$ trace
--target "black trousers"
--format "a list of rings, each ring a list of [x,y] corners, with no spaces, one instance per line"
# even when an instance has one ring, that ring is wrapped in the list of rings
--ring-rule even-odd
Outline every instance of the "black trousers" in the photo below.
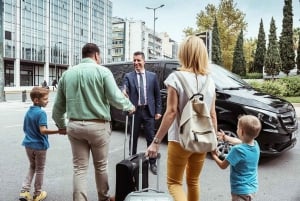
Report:
[[[133,142],[132,150],[132,154],[136,154],[137,152],[137,148],[138,138],[139,136],[142,132],[143,130],[147,143],[147,147],[152,143],[155,133],[155,119],[152,115],[151,117],[148,106],[138,106],[135,113],[134,120],[133,141],[130,137],[129,145],[129,149],[131,149],[131,142]],[[150,158],[149,163],[152,164],[156,162],[156,159],[152,158]],[[130,125],[133,125],[131,124],[132,120],[132,116],[130,119]],[[130,130],[131,132],[131,128],[129,128]]]

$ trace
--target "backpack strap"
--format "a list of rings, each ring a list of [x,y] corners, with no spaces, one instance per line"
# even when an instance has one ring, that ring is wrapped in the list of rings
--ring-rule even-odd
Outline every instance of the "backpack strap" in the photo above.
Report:
[[[181,73],[177,71],[173,73],[175,74],[175,75],[179,80],[182,85],[184,90],[187,94],[187,97],[188,95],[189,99],[192,99],[194,95],[195,95],[199,94],[199,93],[194,94],[188,84],[186,80],[182,74],[183,73]],[[209,84],[209,81],[208,74],[205,82],[204,85],[200,91],[200,94],[202,94],[204,94],[206,91]]]

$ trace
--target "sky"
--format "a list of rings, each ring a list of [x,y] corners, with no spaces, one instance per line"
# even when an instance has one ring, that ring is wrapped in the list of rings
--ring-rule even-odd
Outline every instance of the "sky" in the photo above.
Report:
[[[184,37],[183,30],[188,27],[196,28],[196,16],[201,10],[205,11],[205,7],[209,4],[213,4],[217,7],[220,3],[220,0],[110,0],[113,4],[113,16],[118,17],[136,20],[143,20],[148,28],[154,29],[153,17],[154,19],[154,11],[151,9],[146,9],[146,7],[155,8],[163,4],[166,6],[155,10],[157,19],[155,25],[156,32],[166,32],[169,34],[170,38],[178,42],[182,41]],[[245,38],[257,38],[261,18],[262,19],[266,36],[269,35],[270,22],[272,17],[274,18],[277,29],[277,38],[280,36],[282,24],[284,0],[233,0],[236,4],[236,8],[245,13],[245,20],[248,25],[247,30],[245,33]],[[293,0],[293,12],[294,16],[293,21],[293,28],[300,27],[300,4],[299,0]]]

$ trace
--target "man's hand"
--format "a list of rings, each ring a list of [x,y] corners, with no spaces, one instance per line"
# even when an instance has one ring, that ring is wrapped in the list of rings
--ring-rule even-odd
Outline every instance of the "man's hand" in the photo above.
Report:
[[[126,90],[122,90],[122,92],[126,98],[130,98],[129,97],[127,93]]]
[[[134,113],[136,110],[135,106],[133,106],[133,108],[127,112],[130,114]]]
[[[160,114],[155,114],[155,120],[159,120],[160,119],[162,115]]]

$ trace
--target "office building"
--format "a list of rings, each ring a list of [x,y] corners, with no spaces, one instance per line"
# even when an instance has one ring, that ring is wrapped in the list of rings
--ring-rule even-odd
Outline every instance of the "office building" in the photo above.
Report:
[[[170,38],[167,33],[154,34],[153,30],[147,27],[144,21],[138,20],[118,18],[119,17],[113,17],[112,24],[112,62],[128,61],[132,60],[132,56],[134,52],[139,51],[144,52],[146,60],[153,59],[160,59],[167,58],[169,59],[177,57],[177,43]]]
[[[112,61],[110,52],[112,43],[111,35],[112,4],[110,0],[3,0],[3,9],[2,13],[3,27],[3,51],[5,84],[5,89],[30,87],[40,85],[45,79],[50,86],[53,79],[58,79],[67,68],[80,62],[82,46],[88,42],[96,43],[100,47],[102,60],[104,63]]]

